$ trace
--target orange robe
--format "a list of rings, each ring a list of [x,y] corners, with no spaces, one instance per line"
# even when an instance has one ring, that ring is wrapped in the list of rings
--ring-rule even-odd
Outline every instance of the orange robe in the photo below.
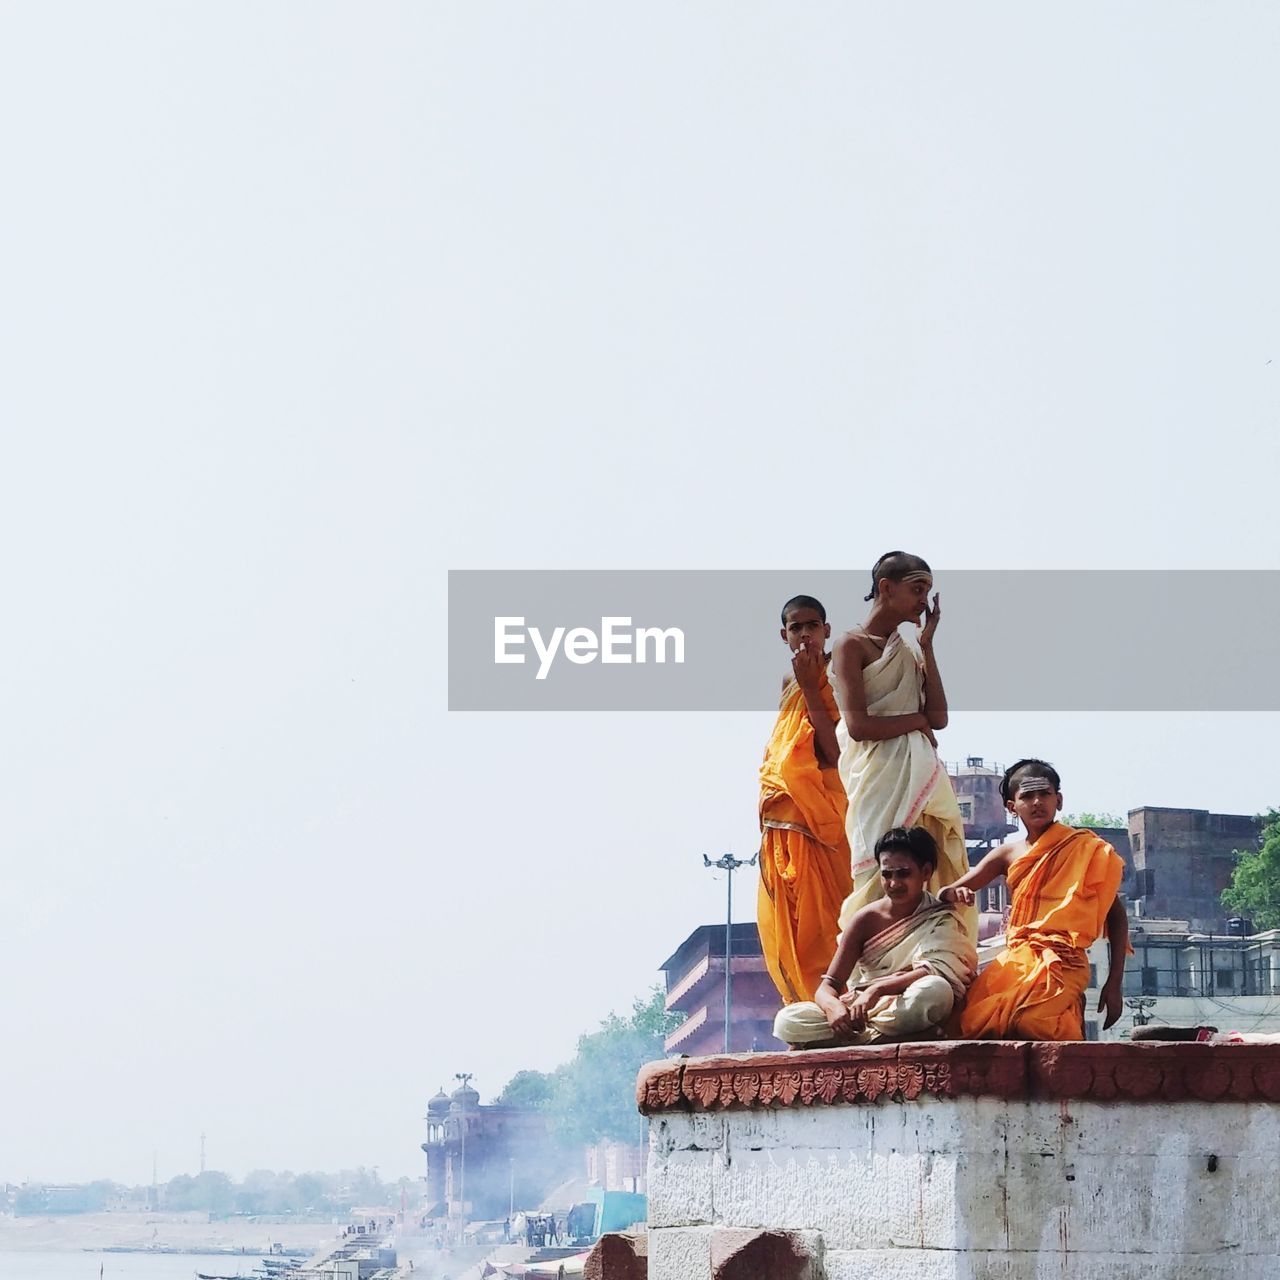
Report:
[[[815,735],[799,685],[792,679],[783,691],[778,718],[761,767],[760,817],[762,832],[758,902],[759,933],[766,964],[784,1003],[811,1000],[835,952],[840,906],[852,890],[851,859],[845,832],[846,796],[836,768],[820,768],[815,751]],[[821,676],[821,696],[834,723],[839,716],[825,670]]]
[[[1084,993],[1090,980],[1086,949],[1103,933],[1107,914],[1123,878],[1124,862],[1110,845],[1089,831],[1073,829],[1056,823],[1010,865],[1006,877],[1012,899],[1005,949],[979,974],[970,989],[958,1025],[963,1038],[1009,1038],[1064,1041],[1084,1039]]]

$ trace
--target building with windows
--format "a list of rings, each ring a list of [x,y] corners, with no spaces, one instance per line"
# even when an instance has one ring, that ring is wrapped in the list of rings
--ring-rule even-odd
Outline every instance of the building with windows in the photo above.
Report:
[[[1276,930],[1248,936],[1237,936],[1191,933],[1180,921],[1136,920],[1131,923],[1131,941],[1135,953],[1126,970],[1125,995],[1165,998],[1200,998],[1215,1000],[1247,996],[1280,997],[1280,944]]]
[[[1004,767],[994,762],[988,765],[982,756],[968,756],[963,764],[948,764],[946,768],[958,801],[964,823],[966,840],[974,846],[984,846],[983,853],[1003,842],[1018,828],[1011,818],[999,791]]]
[[[1003,766],[995,763],[987,764],[982,756],[968,756],[963,764],[947,764],[946,768],[956,795],[964,824],[965,837],[970,865],[975,865],[991,850],[1011,838],[1018,829],[1007,809],[1000,793]],[[1008,907],[1008,893],[1002,879],[978,892],[978,905],[981,912],[998,915]]]
[[[1240,936],[1192,932],[1185,921],[1130,918],[1131,942],[1135,954],[1126,961],[1123,988],[1127,1011],[1118,1024],[1106,1032],[1097,1032],[1099,985],[1107,974],[1107,943],[1102,939],[1090,949],[1091,981],[1086,1000],[1086,1021],[1094,1024],[1089,1038],[1126,1039],[1135,1025],[1151,1023],[1183,1027],[1207,1025],[1222,1031],[1280,1034],[1280,930]]]
[[[648,1147],[644,1122],[637,1116],[637,1127],[639,1139],[636,1143],[624,1143],[607,1140],[588,1146],[585,1151],[587,1181],[605,1191],[620,1191],[644,1194],[646,1190],[646,1175]]]
[[[1250,815],[1218,814],[1203,810],[1145,806],[1129,812],[1130,872],[1124,888],[1137,916],[1184,920],[1198,932],[1227,934],[1230,916],[1221,904],[1220,895],[1230,882],[1238,851],[1256,850],[1261,832],[1261,819]]]
[[[552,1141],[547,1114],[537,1109],[499,1105],[481,1105],[479,1093],[466,1082],[449,1095],[441,1089],[428,1103],[427,1140],[420,1145],[426,1156],[427,1218],[449,1217],[482,1220],[502,1220],[511,1210],[536,1207],[552,1187],[575,1167],[575,1156]]]
[[[1089,948],[1090,979],[1085,998],[1085,1039],[1127,1039],[1134,1026],[1151,1022],[1178,1027],[1213,1026],[1222,1031],[1280,1033],[1280,929],[1243,937],[1193,932],[1185,921],[1130,918],[1130,938],[1134,954],[1126,958],[1122,987],[1127,1011],[1113,1027],[1103,1031],[1098,1007],[1102,986],[1109,972],[1109,945],[1103,936]],[[984,967],[1005,945],[1002,934],[979,942],[979,966]]]
[[[724,1013],[725,1009],[726,935],[725,924],[699,926],[659,966],[665,973],[667,1011],[685,1013],[685,1021],[665,1039],[665,1049],[668,1054],[704,1055],[725,1051]],[[782,1004],[765,964],[757,926],[754,921],[733,923],[731,936],[732,996],[730,1051],[777,1050],[779,1043],[772,1035],[773,1021]]]

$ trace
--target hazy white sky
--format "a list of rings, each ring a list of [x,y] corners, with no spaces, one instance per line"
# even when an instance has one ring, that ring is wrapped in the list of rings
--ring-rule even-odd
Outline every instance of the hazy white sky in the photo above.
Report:
[[[953,568],[1280,567],[1274,492],[1280,452],[1280,177],[1274,164],[1280,12],[1267,3],[873,8],[840,4],[83,4],[0,8],[3,199],[0,203],[0,517],[5,549],[0,1179],[113,1177],[134,1182],[196,1169],[203,1130],[212,1168],[378,1166],[384,1176],[418,1172],[426,1098],[464,1069],[488,1098],[520,1067],[552,1068],[606,1012],[627,1007],[690,927],[721,917],[724,888],[699,857],[755,849],[755,776],[769,715],[449,715],[445,709],[445,572],[449,567],[851,568],[851,600],[877,553],[901,544]],[[1274,716],[960,716],[944,736],[944,756],[1044,754],[1061,765],[1071,807],[1120,810],[1150,802],[1250,812],[1277,802]],[[991,644],[1029,646],[1041,625],[1070,626],[1091,649],[1142,617],[1055,617],[1050,600],[1013,601]],[[1248,598],[1203,600],[1204,662],[1230,661],[1231,634],[1250,624]]]

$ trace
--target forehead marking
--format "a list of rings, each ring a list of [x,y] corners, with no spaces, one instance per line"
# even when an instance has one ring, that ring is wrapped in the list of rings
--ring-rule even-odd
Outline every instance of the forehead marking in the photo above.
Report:
[[[1052,792],[1054,788],[1052,783],[1049,779],[1042,777],[1032,777],[1019,782],[1015,794],[1020,795],[1041,792]]]

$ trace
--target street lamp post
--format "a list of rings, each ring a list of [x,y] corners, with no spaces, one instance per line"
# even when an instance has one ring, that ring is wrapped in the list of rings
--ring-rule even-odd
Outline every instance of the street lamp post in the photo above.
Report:
[[[1153,998],[1138,997],[1126,999],[1124,1003],[1133,1011],[1133,1020],[1134,1026],[1145,1026],[1152,1020],[1152,1014],[1148,1011],[1156,1005],[1157,1001]]]
[[[748,860],[738,860],[731,854],[727,854],[714,861],[703,854],[704,866],[723,870],[727,873],[727,908],[725,938],[724,1052],[730,1052],[730,1037],[732,986],[732,888],[733,872],[742,867],[755,864],[759,855],[754,855]]]
[[[459,1231],[460,1239],[465,1239],[466,1210],[465,1189],[465,1156],[467,1121],[466,1116],[466,1110],[465,1105],[460,1107],[460,1187],[459,1191],[460,1211],[460,1224]],[[473,1073],[455,1073],[455,1079],[459,1081],[461,1088],[466,1089],[473,1077]]]

